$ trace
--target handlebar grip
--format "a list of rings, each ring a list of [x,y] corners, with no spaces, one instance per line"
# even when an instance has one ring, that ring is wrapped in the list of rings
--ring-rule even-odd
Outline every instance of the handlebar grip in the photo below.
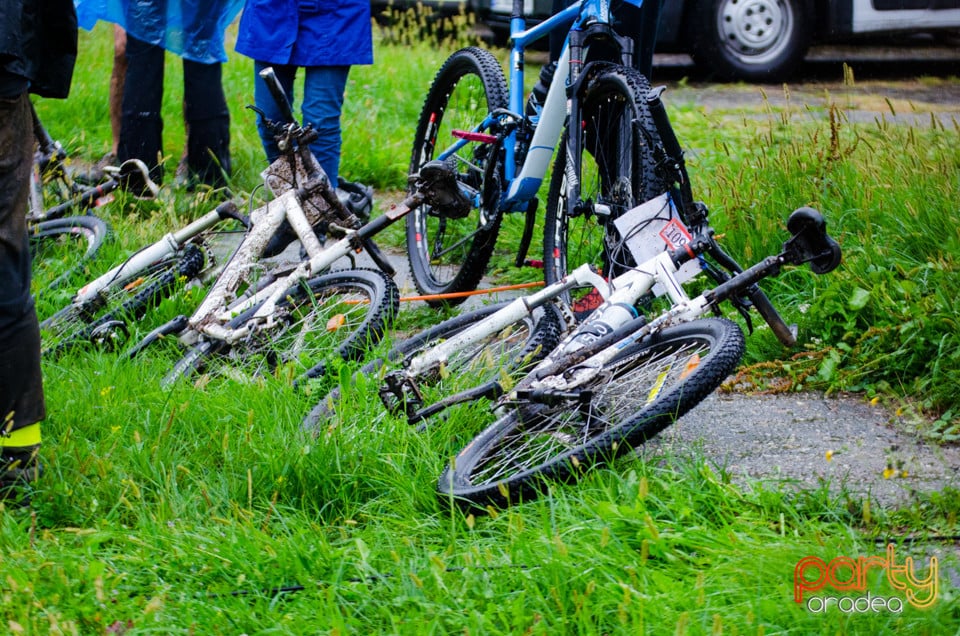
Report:
[[[295,122],[291,106],[286,96],[273,68],[268,67],[260,71],[259,76],[263,79],[281,112],[282,116],[286,122]]]

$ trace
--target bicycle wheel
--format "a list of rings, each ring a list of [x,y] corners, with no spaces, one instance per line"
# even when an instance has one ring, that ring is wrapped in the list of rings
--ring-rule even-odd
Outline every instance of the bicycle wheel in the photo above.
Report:
[[[574,480],[583,468],[606,461],[657,434],[709,395],[736,368],[745,347],[740,327],[725,319],[707,318],[665,329],[627,347],[590,382],[575,393],[558,394],[551,400],[521,401],[508,406],[509,412],[481,433],[455,457],[440,479],[438,489],[443,497],[451,496],[474,506],[511,504],[536,496],[541,479]]]
[[[558,281],[583,263],[591,263],[607,277],[616,276],[633,262],[612,221],[634,207],[665,192],[669,186],[657,175],[651,141],[659,138],[645,99],[650,87],[646,77],[631,68],[604,64],[592,77],[588,78],[578,96],[581,112],[580,201],[593,204],[575,215],[568,214],[567,174],[569,129],[565,133],[555,160],[550,183],[543,241],[545,280],[548,285]],[[599,295],[584,289],[573,292],[570,301],[575,312],[580,318],[600,303]]]
[[[421,406],[435,404],[443,398],[501,379],[503,374],[518,375],[547,355],[559,342],[563,329],[563,319],[554,305],[545,305],[517,322],[478,342],[467,345],[453,354],[440,369],[433,370],[417,379],[417,389],[424,400]],[[376,359],[363,366],[357,374],[377,378],[382,367],[401,368],[405,362],[443,341],[458,334],[494,313],[511,301],[507,301],[478,309],[449,319],[397,345],[383,358]],[[303,429],[310,430],[335,417],[341,405],[342,390],[336,387],[311,409],[303,421]],[[382,399],[388,400],[393,411],[403,411],[406,405],[399,397],[392,394]]]
[[[147,312],[199,274],[204,264],[204,255],[196,245],[187,245],[180,253],[159,262],[147,269],[118,278],[94,297],[82,303],[73,303],[40,322],[43,356],[56,356],[75,348],[93,345],[108,346],[117,346],[128,330],[131,323],[141,319]]]
[[[255,330],[246,338],[233,344],[204,340],[190,349],[176,364],[164,382],[170,384],[180,378],[202,373],[210,377],[230,378],[242,382],[249,382],[272,375],[293,380],[313,370],[335,350],[343,359],[358,359],[381,339],[399,306],[399,292],[394,282],[380,271],[359,269],[330,272],[302,282],[288,290],[285,299],[277,304],[273,325]],[[229,326],[237,328],[249,319],[255,309],[237,317]]]
[[[75,216],[45,221],[30,226],[30,246],[32,258],[32,285],[35,295],[42,296],[44,291],[60,288],[75,276],[80,268],[89,260],[94,257],[109,235],[109,228],[106,222],[95,216]]]
[[[426,205],[418,207],[406,218],[406,242],[412,276],[417,289],[425,295],[473,290],[479,282],[491,257],[501,220],[499,209],[500,187],[497,144],[470,140],[446,160],[453,165],[462,189],[471,194],[475,205],[464,218],[451,218]],[[500,64],[492,54],[475,46],[456,51],[447,59],[433,80],[421,112],[415,136],[409,174],[417,173],[422,165],[434,158],[436,153],[455,141],[452,130],[472,131],[493,110],[507,107],[506,84]],[[448,300],[451,305],[463,302],[464,298]],[[445,301],[430,300],[429,304],[436,307]]]

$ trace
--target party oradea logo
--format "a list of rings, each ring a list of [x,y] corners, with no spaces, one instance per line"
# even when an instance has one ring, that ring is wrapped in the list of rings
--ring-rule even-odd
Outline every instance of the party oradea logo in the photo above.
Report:
[[[794,571],[794,600],[813,613],[823,613],[834,610],[846,613],[890,612],[901,613],[906,603],[918,609],[930,608],[938,597],[938,559],[934,556],[930,556],[925,574],[917,571],[913,558],[908,556],[898,564],[895,544],[888,544],[884,556],[835,557],[828,562],[816,556],[806,556],[798,562]]]

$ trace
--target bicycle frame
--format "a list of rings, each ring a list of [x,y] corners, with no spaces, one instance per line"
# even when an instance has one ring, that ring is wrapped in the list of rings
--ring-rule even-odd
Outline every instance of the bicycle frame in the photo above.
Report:
[[[781,253],[767,258],[692,299],[685,291],[679,274],[684,264],[697,259],[716,245],[709,227],[682,243],[658,253],[608,282],[595,272],[590,264],[583,264],[561,280],[530,295],[520,297],[476,324],[411,358],[382,392],[393,393],[400,387],[416,389],[416,378],[441,367],[454,353],[486,338],[519,321],[547,302],[562,302],[563,292],[584,285],[593,285],[603,295],[604,301],[587,320],[576,326],[520,383],[525,391],[570,391],[593,379],[626,347],[664,327],[696,320],[725,300],[732,298],[765,277],[778,274],[783,265],[809,262],[816,273],[826,273],[837,266],[840,256],[839,247],[826,233],[822,215],[808,208],[801,208],[793,213],[787,224],[793,235],[784,245]],[[673,305],[649,320],[632,309],[636,301],[660,284]],[[442,407],[477,397],[476,390],[471,389],[406,416],[413,422]],[[509,393],[500,400],[512,399]]]
[[[567,88],[575,83],[579,74],[580,62],[576,63],[571,74],[570,39],[568,35],[527,151],[519,168],[517,164],[518,130],[514,129],[505,137],[503,173],[507,183],[500,205],[502,211],[523,211],[538,192],[543,182],[569,113]],[[508,105],[511,113],[523,113],[525,105],[524,78],[524,52],[529,45],[547,36],[557,29],[569,27],[571,32],[578,30],[585,23],[611,25],[609,2],[602,0],[582,0],[528,30],[516,2],[511,25],[511,48],[508,84],[509,90]],[[472,132],[480,133],[489,130],[503,114],[494,112],[489,114]],[[468,140],[459,140],[437,156],[445,160],[465,145]]]
[[[671,258],[671,253],[665,251],[634,269],[628,271],[609,282],[594,271],[590,264],[581,265],[561,280],[530,295],[518,297],[506,306],[477,324],[453,336],[410,360],[403,373],[413,378],[443,363],[455,352],[474,342],[479,342],[532,313],[534,309],[554,300],[561,299],[564,292],[586,285],[595,286],[606,300],[583,325],[588,325],[597,320],[602,320],[604,309],[612,305],[632,305],[657,283],[664,284],[675,307],[684,306],[687,310],[677,311],[676,315],[691,319],[701,315],[706,306],[701,295],[697,302],[691,302],[675,275],[679,268]]]

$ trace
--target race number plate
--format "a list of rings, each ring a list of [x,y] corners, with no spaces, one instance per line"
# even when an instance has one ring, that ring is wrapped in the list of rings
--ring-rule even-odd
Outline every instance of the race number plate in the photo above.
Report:
[[[679,213],[667,192],[660,196],[633,208],[613,221],[621,237],[625,237],[627,246],[638,265],[650,259],[665,250],[678,248],[690,242],[692,237],[680,218]],[[684,264],[677,273],[678,280],[683,283],[696,276],[700,270],[699,263],[695,260]],[[666,292],[659,284],[654,286],[653,291],[658,296]]]

